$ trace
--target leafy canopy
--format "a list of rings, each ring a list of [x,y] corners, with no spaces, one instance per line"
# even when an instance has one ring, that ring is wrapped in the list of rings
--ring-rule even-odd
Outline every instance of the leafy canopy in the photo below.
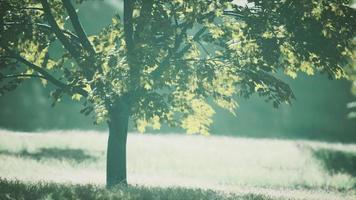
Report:
[[[55,103],[65,95],[70,95],[73,100],[80,100],[83,104],[82,114],[94,113],[96,123],[109,120],[112,113],[118,110],[127,110],[141,133],[148,127],[159,129],[162,123],[183,127],[189,133],[208,134],[214,112],[213,103],[234,113],[237,107],[236,97],[248,97],[256,92],[277,107],[282,103],[290,103],[294,96],[289,86],[278,78],[277,73],[281,72],[295,79],[299,71],[312,76],[317,72],[326,73],[331,78],[341,78],[346,77],[343,67],[355,61],[355,43],[351,41],[355,37],[356,19],[356,11],[349,6],[350,0],[278,0],[274,1],[248,0],[248,4],[240,5],[239,1],[217,0],[161,0],[125,0],[123,17],[113,16],[112,23],[96,35],[87,35],[80,22],[72,2],[64,0],[2,0],[0,4],[0,79],[1,83],[0,94],[14,89],[25,80],[31,78],[40,78],[43,84],[50,82],[57,88],[51,93]],[[83,2],[76,0],[75,4]]]

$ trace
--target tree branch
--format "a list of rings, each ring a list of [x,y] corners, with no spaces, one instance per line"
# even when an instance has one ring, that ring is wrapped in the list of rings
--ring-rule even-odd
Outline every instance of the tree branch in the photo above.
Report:
[[[133,39],[133,29],[132,18],[133,10],[134,0],[124,0],[124,33],[127,49],[129,53],[133,53],[130,51],[132,51],[134,46]]]
[[[51,11],[50,5],[47,0],[40,0],[42,5],[45,12],[45,16],[48,22],[51,26],[57,37],[61,42],[65,48],[75,60],[80,67],[82,68],[84,77],[88,80],[92,80],[93,76],[95,72],[94,69],[88,68],[88,66],[92,66],[92,60],[87,57],[83,59],[83,54],[78,50],[76,48],[68,39],[64,34],[60,27],[58,25]]]
[[[196,42],[201,46],[201,47],[206,54],[207,56],[211,56],[210,53],[203,44],[199,41]]]
[[[43,76],[49,81],[58,87],[63,88],[67,86],[67,85],[61,82],[54,77],[42,68],[32,63],[21,56],[12,51],[8,49],[7,48],[7,52],[9,52],[11,57],[17,60],[26,65],[31,69],[39,73]]]
[[[42,8],[32,7],[21,7],[17,9],[24,10],[32,10],[43,11],[43,9]]]
[[[202,28],[197,32],[196,33],[193,37],[192,40],[194,41],[198,41],[200,37],[207,29],[208,28],[204,27]],[[189,43],[174,56],[179,57],[183,56],[183,54],[191,48],[192,44],[190,43]]]
[[[216,61],[220,61],[222,59],[216,58],[209,58],[201,59],[197,58],[199,59],[189,58],[187,59],[177,59],[170,61],[173,62],[179,61],[184,62],[192,61],[197,62],[201,62],[214,61],[212,62]]]
[[[225,10],[224,9],[223,14],[227,16],[231,16],[241,20],[246,20],[250,17],[256,17],[258,16],[258,12],[256,12],[260,10],[259,8],[243,7],[239,6],[233,10]]]
[[[152,72],[153,77],[157,78],[162,75],[164,69],[170,62],[171,56],[167,56],[161,63],[156,70]],[[192,44],[190,43],[188,43],[188,44],[175,54],[174,53],[174,57],[182,57],[186,51],[187,51],[191,48]],[[192,40],[195,41],[199,40],[200,36],[208,29],[206,27],[202,27],[193,37]]]
[[[40,23],[35,23],[31,24],[31,23],[26,24],[13,22],[4,22],[4,25],[9,26],[15,25],[20,26],[37,26],[44,29],[48,30],[52,32],[54,32],[52,27],[46,24]],[[63,34],[64,33],[68,35],[75,40],[75,41],[80,42],[79,38],[73,33],[67,30],[63,30]]]
[[[242,19],[245,19],[245,16],[236,12],[237,11],[225,10],[223,12],[224,15],[231,16]]]
[[[146,26],[150,19],[150,15],[152,11],[153,4],[153,0],[145,0],[141,3],[143,4],[140,13],[140,17],[139,15],[137,26],[134,37],[135,40],[139,39],[139,34],[143,31],[145,26]]]
[[[86,50],[92,55],[95,55],[95,51],[88,38],[80,22],[77,14],[73,6],[69,0],[62,0],[62,2],[67,11],[68,14],[73,27],[79,38],[81,43]]]
[[[78,63],[79,64],[80,62],[79,57],[80,59],[80,54],[76,49],[70,42],[64,34],[60,27],[58,25],[53,15],[52,14],[50,6],[47,0],[40,0],[43,7],[45,16],[48,22],[51,26],[54,32],[57,37],[61,42],[63,45]]]
[[[183,23],[182,33],[175,38],[175,44],[174,46],[165,58],[159,65],[159,67],[151,74],[156,78],[157,78],[162,75],[164,68],[170,63],[169,59],[170,60],[172,56],[177,57],[182,57],[186,51],[190,49],[192,45],[192,44],[189,43],[178,52],[175,52],[179,49],[181,42],[182,44],[183,37],[187,30],[190,24],[188,23]],[[192,41],[198,41],[201,36],[207,29],[208,28],[204,27],[197,32],[195,34],[192,39],[194,40]],[[209,18],[214,19],[215,15],[215,13],[214,12],[210,12],[203,15],[202,18]],[[175,23],[177,24],[178,23],[175,19]]]
[[[88,95],[86,91],[81,88],[71,86],[64,83],[60,81],[53,76],[45,70],[42,68],[38,66],[27,60],[18,54],[9,49],[5,47],[5,49],[9,54],[10,57],[15,59],[19,61],[27,66],[31,69],[41,74],[41,78],[43,78],[47,80],[53,84],[54,85],[70,93],[76,93],[86,96]]]
[[[44,76],[36,74],[10,74],[12,75],[8,75],[0,76],[0,80],[4,78],[24,78],[28,77],[29,78],[33,77],[45,79],[47,80]]]
[[[133,33],[134,35],[133,28],[133,24],[132,20],[133,10],[135,0],[124,0],[124,34],[126,45],[127,55],[127,59],[129,66],[129,73],[130,81],[129,86],[131,91],[135,91],[137,85],[139,81],[139,74],[140,76],[138,65],[135,64],[137,61],[134,55],[134,48],[135,46],[133,38]]]

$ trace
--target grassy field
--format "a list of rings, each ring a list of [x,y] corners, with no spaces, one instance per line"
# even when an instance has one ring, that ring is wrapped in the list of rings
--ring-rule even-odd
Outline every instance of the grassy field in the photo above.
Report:
[[[333,200],[356,199],[356,145],[350,144],[331,143],[291,140],[255,139],[226,137],[177,135],[130,134],[128,140],[128,180],[131,185],[127,188],[119,188],[113,191],[109,191],[104,188],[105,176],[105,152],[107,135],[99,132],[67,131],[56,131],[45,133],[22,133],[0,130],[0,199],[58,199],[252,199],[328,199]]]

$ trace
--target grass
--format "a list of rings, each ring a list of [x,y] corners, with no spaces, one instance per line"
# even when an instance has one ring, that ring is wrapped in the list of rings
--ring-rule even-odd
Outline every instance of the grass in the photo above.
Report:
[[[130,134],[128,140],[128,180],[131,185],[127,188],[118,188],[113,191],[106,190],[104,186],[105,176],[105,154],[107,135],[99,132],[67,131],[55,131],[47,133],[22,133],[0,130],[0,199],[252,199],[328,199],[332,200],[343,199],[356,199],[356,179],[355,175],[356,145],[350,144],[315,142],[295,140],[254,139],[229,137],[174,135]]]
[[[127,200],[146,199],[158,199],[171,200],[182,199],[186,200],[205,199],[224,199],[228,200],[232,199],[255,200],[272,200],[271,198],[261,194],[247,194],[241,195],[230,193],[226,193],[210,190],[194,189],[174,187],[163,188],[155,187],[132,186],[124,187],[120,187],[110,190],[105,189],[101,186],[86,184],[88,185],[74,185],[68,184],[46,183],[37,183],[36,185],[23,183],[18,181],[14,181],[0,180],[0,199],[27,199],[31,200],[36,199],[81,199],[85,200],[104,199],[123,199]]]

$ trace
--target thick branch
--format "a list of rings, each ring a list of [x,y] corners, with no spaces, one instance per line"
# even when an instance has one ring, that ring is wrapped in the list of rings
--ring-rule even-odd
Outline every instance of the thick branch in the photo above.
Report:
[[[54,77],[42,68],[30,62],[21,56],[12,51],[8,50],[7,50],[10,54],[11,57],[21,62],[26,65],[30,68],[39,73],[56,86],[62,88],[66,87],[67,85],[61,82]]]
[[[32,78],[32,77],[45,79],[47,80],[44,76],[36,74],[10,74],[12,75],[8,75],[0,76],[0,79],[7,78]]]
[[[75,41],[80,42],[79,37],[73,33],[67,30],[63,30],[63,34],[64,33],[70,36],[71,39],[72,37]],[[53,31],[53,28],[50,26],[46,24],[36,23],[35,25],[49,30]]]
[[[87,92],[81,88],[75,87],[73,87],[62,82],[57,79],[45,70],[42,68],[38,66],[27,60],[18,54],[7,48],[5,48],[7,52],[8,52],[10,57],[15,59],[19,61],[27,66],[31,69],[41,74],[41,78],[43,78],[47,80],[53,84],[54,85],[70,93],[76,93],[80,94],[84,96],[87,96]]]
[[[124,0],[124,33],[127,49],[129,54],[133,52],[130,51],[132,51],[134,46],[133,39],[133,27],[132,18],[133,10],[134,0]]]
[[[223,13],[224,15],[231,16],[236,17],[234,18],[244,19],[247,17],[242,14],[238,13],[235,11],[228,10],[224,10]]]
[[[211,56],[207,48],[199,41],[196,42],[201,46],[201,47],[206,54],[207,56]]]
[[[129,70],[131,91],[134,91],[139,81],[139,69],[137,64],[134,63],[138,62],[135,60],[137,59],[134,54],[134,45],[133,34],[134,34],[133,30],[132,13],[133,15],[134,0],[124,0],[124,35],[126,44],[127,56],[127,60],[130,68]]]
[[[191,48],[192,44],[190,43],[189,43],[184,47],[174,56],[179,57],[180,57],[184,55],[184,53],[185,53]],[[204,27],[202,28],[193,36],[192,40],[194,41],[198,41],[200,37],[207,29],[208,28]]]
[[[83,58],[83,56],[81,52],[71,43],[70,42],[58,25],[53,15],[52,14],[50,6],[47,0],[41,0],[42,5],[45,12],[45,16],[48,22],[54,30],[55,34],[57,37],[75,60],[80,67],[82,68],[83,72],[84,75],[87,80],[92,80],[93,76],[95,72],[93,68],[88,68],[88,66],[93,66],[90,64],[93,64],[91,59]]]
[[[143,4],[141,9],[139,18],[138,19],[137,27],[135,32],[135,36],[134,39],[137,40],[139,39],[139,35],[144,29],[144,28],[148,23],[150,19],[150,17],[152,10],[153,4],[153,0],[145,0],[141,3]]]
[[[214,61],[212,62],[216,61],[220,61],[222,59],[216,58],[208,58],[202,59],[196,58],[198,59],[192,58],[189,58],[185,59],[175,59],[170,62],[178,62],[176,61],[181,62],[187,62],[192,61],[197,62],[201,62]]]
[[[45,14],[45,16],[48,22],[49,23],[58,39],[60,40],[63,45],[73,57],[73,58],[77,60],[78,63],[80,63],[79,58],[80,58],[80,54],[75,47],[76,46],[73,46],[64,34],[60,27],[58,25],[53,15],[52,14],[50,6],[47,0],[41,0],[41,3],[43,7]]]
[[[227,16],[231,16],[237,19],[242,20],[246,20],[252,17],[257,17],[259,12],[261,12],[260,8],[244,7],[239,6],[232,10],[225,10],[224,9],[223,14]]]
[[[73,27],[79,38],[84,48],[92,55],[96,54],[95,53],[95,51],[88,38],[80,22],[77,14],[73,6],[69,0],[62,0],[63,4],[66,9]]]
[[[42,8],[32,7],[21,7],[16,9],[23,10],[32,10],[43,11],[43,9]]]

